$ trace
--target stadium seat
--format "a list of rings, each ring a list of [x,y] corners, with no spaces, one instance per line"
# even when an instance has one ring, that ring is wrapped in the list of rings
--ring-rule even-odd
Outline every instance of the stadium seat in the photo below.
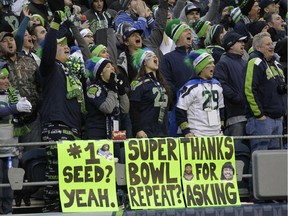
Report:
[[[287,165],[288,167],[287,160],[288,154],[287,150],[261,150],[253,152],[252,157],[253,187],[254,188],[253,192],[256,199],[263,200],[278,200],[287,199]]]

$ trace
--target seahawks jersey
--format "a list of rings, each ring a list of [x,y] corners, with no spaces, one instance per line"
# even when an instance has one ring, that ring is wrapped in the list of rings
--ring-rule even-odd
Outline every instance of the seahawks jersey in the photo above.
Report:
[[[196,136],[213,136],[220,135],[221,131],[220,111],[219,110],[224,107],[224,101],[222,92],[222,88],[219,82],[215,79],[208,80],[198,79],[193,79],[188,82],[179,90],[178,95],[177,108],[179,108],[186,111],[188,123],[191,132]]]
[[[86,131],[88,139],[100,139],[111,138],[112,133],[113,129],[113,120],[117,120],[120,113],[118,94],[114,92],[111,94],[114,96],[109,98],[110,104],[113,108],[112,113],[104,113],[100,108],[103,103],[107,103],[108,94],[108,90],[103,82],[98,80],[95,84],[90,85],[87,90],[86,99],[86,107],[87,111],[86,122]]]
[[[131,89],[129,98],[131,102],[137,102],[141,104],[139,107],[139,115],[140,119],[138,119],[140,125],[142,130],[146,133],[148,137],[159,137],[168,136],[168,122],[167,111],[168,97],[165,89],[158,81],[148,76],[143,80],[136,80],[131,83]],[[133,128],[134,121],[133,117],[131,116],[132,126]]]

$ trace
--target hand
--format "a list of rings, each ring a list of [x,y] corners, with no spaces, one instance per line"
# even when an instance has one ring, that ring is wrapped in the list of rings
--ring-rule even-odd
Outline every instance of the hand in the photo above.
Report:
[[[87,19],[85,22],[80,25],[81,30],[82,29],[89,28],[90,26],[89,22]]]
[[[191,132],[187,134],[184,136],[188,138],[190,137],[194,137],[195,136],[194,133]]]
[[[107,88],[115,92],[117,92],[117,80],[116,75],[115,73],[111,73],[110,76],[108,83],[106,84]]]
[[[120,72],[117,76],[117,88],[120,96],[124,95],[125,93],[126,95],[126,92],[124,80],[124,75],[121,73]]]
[[[142,17],[145,17],[146,13],[146,6],[145,2],[141,1],[143,0],[138,0],[136,11],[134,11],[135,13]]]
[[[152,18],[153,17],[153,13],[151,9],[145,4],[146,12],[145,13],[145,17],[151,17]]]
[[[18,102],[16,105],[17,111],[20,112],[31,112],[32,106],[30,102],[25,98],[27,97],[22,97]]]
[[[136,138],[147,138],[147,134],[142,130],[140,131],[138,131],[136,135]]]
[[[22,10],[24,16],[31,18],[31,15],[28,8],[26,7],[25,6]]]
[[[53,21],[59,24],[62,23],[65,17],[65,13],[62,11],[55,11],[55,13],[53,15]]]

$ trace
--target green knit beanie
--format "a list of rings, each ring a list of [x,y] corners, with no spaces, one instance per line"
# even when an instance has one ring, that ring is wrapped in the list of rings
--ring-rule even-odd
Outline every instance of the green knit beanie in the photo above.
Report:
[[[139,49],[136,51],[137,52],[133,54],[133,66],[137,69],[138,69],[142,66],[143,62],[148,54],[153,53],[154,53],[154,52],[146,48],[144,49]]]
[[[100,52],[104,49],[107,48],[107,47],[101,44],[97,45],[98,46],[94,45],[90,48],[91,53],[91,57],[98,56],[99,56]]]
[[[183,23],[178,19],[174,19],[170,21],[166,24],[165,31],[165,33],[176,43],[180,37],[184,30],[189,29],[191,32],[192,30],[187,24]]]
[[[209,64],[215,61],[211,55],[204,49],[200,49],[195,51],[190,52],[190,54],[185,58],[185,62],[188,66],[193,68],[196,74],[199,75],[202,70]]]
[[[209,21],[205,21],[200,20],[196,21],[192,23],[192,27],[199,38],[203,38],[204,37],[205,39],[205,36],[209,26],[210,26],[210,22]]]
[[[43,17],[41,15],[37,14],[34,14],[30,17],[33,18],[35,17],[39,19],[42,26],[45,26],[45,21]]]

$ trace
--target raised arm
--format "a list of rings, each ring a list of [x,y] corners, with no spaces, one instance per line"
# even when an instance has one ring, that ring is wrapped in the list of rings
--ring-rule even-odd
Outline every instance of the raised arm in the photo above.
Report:
[[[27,29],[28,24],[30,20],[29,9],[27,8],[23,8],[23,12],[24,18],[21,22],[17,31],[14,38],[15,38],[16,45],[17,49],[16,47],[17,52],[21,52],[22,51],[23,41],[26,29]]]
[[[41,61],[40,68],[40,73],[42,76],[46,76],[53,72],[53,67],[54,67],[57,49],[57,32],[59,29],[61,21],[61,19],[58,13],[56,13],[55,12],[53,21],[51,23],[50,28],[46,34],[43,48]]]

